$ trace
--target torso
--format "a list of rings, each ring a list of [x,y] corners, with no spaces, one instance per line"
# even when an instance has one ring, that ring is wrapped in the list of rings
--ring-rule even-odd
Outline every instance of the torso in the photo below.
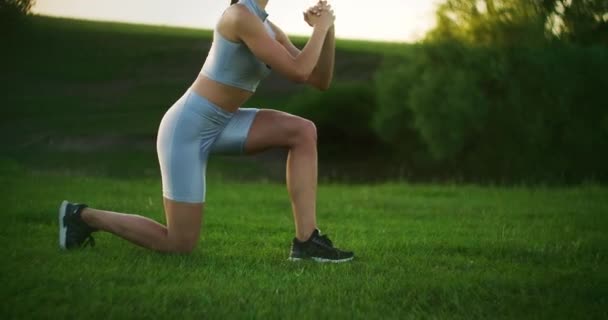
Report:
[[[191,90],[204,97],[216,105],[230,112],[236,112],[253,94],[252,92],[231,86],[226,85],[212,80],[201,74],[199,74],[197,78],[191,86]]]
[[[230,112],[236,112],[254,93],[250,91],[218,82],[200,73],[197,78],[191,86],[191,90],[206,98],[211,102]],[[222,38],[237,43],[241,42],[236,32],[230,23],[227,22],[231,19],[232,10],[236,10],[235,6],[239,6],[241,4],[236,4],[228,8],[218,23],[215,31],[220,34]]]

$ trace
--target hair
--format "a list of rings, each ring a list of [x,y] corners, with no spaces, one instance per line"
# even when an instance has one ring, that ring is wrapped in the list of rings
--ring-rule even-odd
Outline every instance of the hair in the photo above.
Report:
[[[238,0],[231,0],[230,6],[231,5],[232,5],[238,2]]]

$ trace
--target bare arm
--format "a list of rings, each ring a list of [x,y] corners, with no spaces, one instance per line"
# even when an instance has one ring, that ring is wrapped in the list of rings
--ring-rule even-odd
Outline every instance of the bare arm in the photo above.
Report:
[[[330,86],[333,78],[335,59],[335,29],[333,25],[328,31],[324,41],[320,57],[314,69],[306,83],[322,91],[327,90]],[[278,41],[293,57],[297,57],[301,52],[291,41],[285,33],[277,26],[271,22],[269,23],[275,32]]]
[[[262,23],[252,14],[245,8],[240,8],[236,6],[235,11],[231,18],[231,23],[234,25],[240,40],[244,42],[258,59],[269,65],[275,70],[289,79],[296,82],[306,82],[311,75],[318,62],[323,46],[328,29],[333,25],[333,15],[328,13],[319,17],[315,24],[312,35],[308,42],[300,54],[295,57],[277,41],[268,35]]]
[[[320,90],[327,90],[330,86],[333,78],[335,59],[335,29],[332,25],[327,34],[323,46],[322,52],[316,67],[309,78],[308,83]]]

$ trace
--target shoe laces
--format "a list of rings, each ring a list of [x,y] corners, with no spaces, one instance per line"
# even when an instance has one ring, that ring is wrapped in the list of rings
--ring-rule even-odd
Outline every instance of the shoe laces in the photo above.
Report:
[[[321,241],[330,247],[333,247],[333,243],[332,242],[328,237],[327,235],[319,235],[319,239],[321,239]]]

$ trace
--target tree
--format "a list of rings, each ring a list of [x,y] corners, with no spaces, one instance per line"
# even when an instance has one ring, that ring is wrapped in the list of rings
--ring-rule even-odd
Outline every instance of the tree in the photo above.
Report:
[[[10,22],[29,14],[31,11],[31,9],[35,3],[35,0],[0,0],[0,19],[4,22]]]
[[[608,44],[608,1],[604,0],[544,0],[542,3],[542,8],[547,19],[547,25],[551,32],[565,40],[578,43],[585,44],[599,43]]]
[[[458,177],[487,178],[501,180],[536,179],[560,181],[580,181],[586,178],[608,180],[608,111],[605,107],[605,90],[608,86],[608,52],[606,26],[608,17],[606,0],[445,0],[437,12],[437,26],[422,43],[381,69],[376,79],[377,110],[374,116],[374,128],[379,136],[409,159],[415,170],[455,173]]]
[[[440,40],[455,40],[470,43],[484,45],[520,44],[524,42],[533,43],[544,37],[544,23],[540,7],[535,1],[525,0],[448,0],[439,7],[437,14],[437,27],[429,33],[427,40],[431,41]]]
[[[452,39],[477,44],[506,45],[520,45],[524,43],[536,44],[541,41],[556,37],[567,41],[585,44],[600,43],[608,44],[608,1],[604,0],[446,0],[439,8],[437,12],[437,27],[429,35],[428,40]]]

